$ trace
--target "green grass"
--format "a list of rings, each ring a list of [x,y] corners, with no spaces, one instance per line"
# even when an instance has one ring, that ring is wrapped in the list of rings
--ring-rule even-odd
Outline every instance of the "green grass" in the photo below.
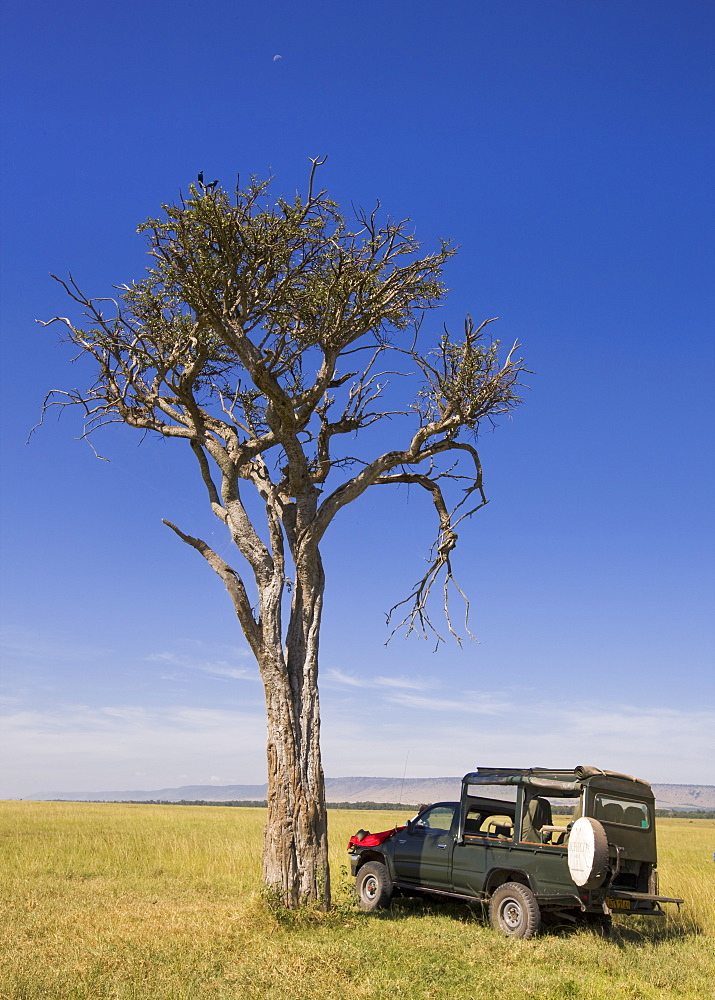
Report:
[[[665,819],[658,821],[661,891],[686,898],[686,906],[661,920],[617,918],[614,938],[605,942],[586,930],[547,934],[525,942],[501,938],[489,928],[480,909],[399,899],[381,916],[363,915],[351,906],[349,881],[342,873],[348,836],[360,827],[390,828],[401,814],[331,811],[330,828],[336,909],[328,914],[307,911],[282,916],[272,913],[260,891],[260,847],[264,810],[140,805],[20,802],[0,804],[1,1000],[145,1000],[259,1000],[426,998],[471,1000],[483,993],[504,1000],[515,999],[709,997],[715,973],[715,820]]]

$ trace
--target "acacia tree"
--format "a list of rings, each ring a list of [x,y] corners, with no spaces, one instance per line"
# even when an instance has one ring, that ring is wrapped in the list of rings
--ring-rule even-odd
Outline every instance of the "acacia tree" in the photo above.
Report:
[[[187,196],[138,228],[147,235],[151,264],[143,280],[119,287],[116,299],[86,298],[72,278],[61,282],[88,321],[81,327],[62,316],[69,340],[94,361],[97,378],[87,390],[51,391],[44,405],[77,405],[85,412],[84,437],[111,421],[187,443],[196,462],[212,512],[225,525],[240,562],[232,566],[203,540],[166,520],[165,524],[203,557],[222,580],[263,679],[267,711],[268,808],[263,851],[263,877],[290,907],[312,899],[330,905],[325,796],[319,743],[318,648],[325,579],[319,543],[338,512],[374,485],[414,484],[429,492],[438,519],[437,537],[424,575],[400,604],[405,629],[442,638],[428,615],[427,599],[439,579],[449,630],[455,635],[447,605],[458,522],[485,503],[479,454],[468,438],[482,422],[514,408],[521,365],[512,351],[501,361],[497,349],[468,318],[459,341],[444,333],[424,355],[417,345],[420,318],[444,297],[441,268],[454,251],[445,241],[435,253],[423,256],[407,221],[379,221],[377,213],[356,212],[350,221],[313,181],[322,160],[314,160],[306,197],[270,200],[267,183],[255,179],[232,195],[200,177]],[[410,425],[399,448],[367,457],[353,455],[345,442],[371,425],[397,415],[384,400],[385,385],[393,372],[417,374],[416,397],[399,411]],[[265,520],[244,503],[246,488],[258,492]],[[444,486],[457,488],[459,501],[451,508]]]

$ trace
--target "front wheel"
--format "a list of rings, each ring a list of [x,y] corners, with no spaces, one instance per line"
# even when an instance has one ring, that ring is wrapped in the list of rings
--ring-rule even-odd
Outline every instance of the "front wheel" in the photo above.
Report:
[[[489,902],[489,916],[492,927],[507,936],[518,938],[530,938],[538,932],[541,922],[541,914],[537,901],[530,889],[520,883],[508,882],[496,889]]]
[[[356,879],[356,891],[360,908],[369,911],[380,909],[389,905],[393,891],[392,880],[386,866],[378,862],[369,862],[359,869]]]

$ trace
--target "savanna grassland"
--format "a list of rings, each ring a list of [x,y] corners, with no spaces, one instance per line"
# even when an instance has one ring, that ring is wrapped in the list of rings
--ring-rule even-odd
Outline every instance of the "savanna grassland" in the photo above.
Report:
[[[108,804],[9,802],[0,804],[0,876],[2,952],[0,960],[1,1000],[222,1000],[268,998],[275,1000],[379,1000],[402,997],[453,1000],[533,998],[705,998],[711,996],[715,972],[715,820],[664,819],[659,821],[660,890],[687,900],[680,913],[672,906],[667,919],[617,918],[612,939],[604,941],[587,930],[565,930],[522,942],[501,938],[490,929],[480,908],[398,899],[379,917],[354,910],[345,870],[347,837],[358,828],[386,829],[405,816],[386,812],[330,811],[330,831],[336,908],[330,913],[276,914],[259,888],[262,809]]]

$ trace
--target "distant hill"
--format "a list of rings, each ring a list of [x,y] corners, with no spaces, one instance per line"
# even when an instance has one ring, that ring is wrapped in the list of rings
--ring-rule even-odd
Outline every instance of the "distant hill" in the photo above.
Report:
[[[326,796],[329,802],[399,802],[409,805],[459,798],[461,777],[423,778],[391,778],[369,777],[326,778]],[[192,785],[146,791],[142,790],[87,792],[48,792],[25,796],[31,800],[82,801],[215,801],[259,801],[266,798],[267,784],[254,785]],[[679,810],[715,810],[715,785],[653,784],[657,808]]]

